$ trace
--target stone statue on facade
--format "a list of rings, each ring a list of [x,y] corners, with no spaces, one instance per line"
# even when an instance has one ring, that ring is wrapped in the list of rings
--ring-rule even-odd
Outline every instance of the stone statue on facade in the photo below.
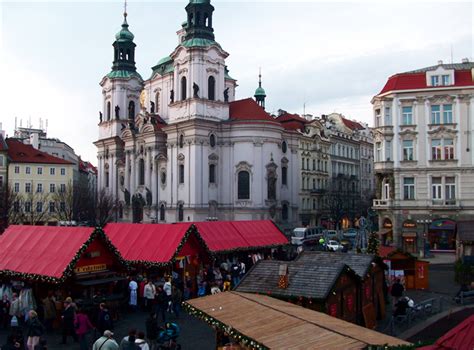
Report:
[[[101,124],[103,121],[103,115],[101,111],[99,111],[99,118]]]
[[[147,206],[151,206],[152,204],[152,194],[149,188],[146,188],[146,202]]]
[[[127,206],[130,205],[130,193],[126,188],[122,191],[124,192],[124,197],[125,203]]]
[[[120,108],[117,104],[115,107],[115,118],[118,120],[120,117]]]
[[[170,93],[170,103],[174,103],[174,90],[171,90]]]
[[[224,100],[225,102],[229,102],[229,88],[226,88],[224,91]]]
[[[193,94],[194,98],[199,98],[199,86],[195,83],[193,83]]]

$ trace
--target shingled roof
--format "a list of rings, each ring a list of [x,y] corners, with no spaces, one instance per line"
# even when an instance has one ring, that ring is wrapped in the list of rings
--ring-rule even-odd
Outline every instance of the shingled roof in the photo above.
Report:
[[[353,254],[333,252],[311,251],[305,251],[298,257],[296,261],[303,262],[308,265],[315,264],[327,265],[334,266],[338,265],[342,266],[346,265],[350,267],[359,277],[363,278],[369,271],[371,264],[375,261],[376,257],[374,255],[362,254]]]
[[[355,275],[346,264],[331,264],[309,263],[306,261],[291,261],[261,260],[251,268],[245,277],[241,281],[235,290],[239,292],[245,292],[266,294],[285,297],[303,297],[317,299],[326,299],[327,295],[330,293],[339,277],[345,271],[349,271]],[[279,269],[282,264],[288,265],[289,281],[289,286],[285,289],[278,288],[279,276]]]

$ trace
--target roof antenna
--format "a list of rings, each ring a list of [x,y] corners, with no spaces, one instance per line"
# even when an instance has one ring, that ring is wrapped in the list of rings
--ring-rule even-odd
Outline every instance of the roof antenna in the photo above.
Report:
[[[127,13],[127,0],[124,0],[124,18],[126,21]]]
[[[453,64],[453,46],[451,43],[451,64]]]

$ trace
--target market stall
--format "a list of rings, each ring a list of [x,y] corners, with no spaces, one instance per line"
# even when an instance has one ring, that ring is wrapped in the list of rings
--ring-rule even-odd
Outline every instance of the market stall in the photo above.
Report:
[[[183,305],[188,313],[204,321],[216,330],[217,349],[240,349],[245,350],[262,349],[364,349],[374,345],[398,346],[403,345],[410,345],[408,342],[349,323],[330,316],[267,296],[236,292],[226,292],[188,301]]]
[[[384,258],[384,262],[388,267],[388,276],[389,284],[392,285],[396,279],[400,279],[406,289],[427,289],[429,286],[429,262],[425,261],[419,260],[414,256],[409,253],[396,250],[390,253]]]

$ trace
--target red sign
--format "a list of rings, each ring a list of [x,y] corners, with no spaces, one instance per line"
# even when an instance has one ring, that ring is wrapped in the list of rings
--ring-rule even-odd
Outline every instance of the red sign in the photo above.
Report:
[[[354,308],[354,300],[353,295],[348,295],[346,299],[347,308],[349,312],[352,312]]]
[[[330,316],[336,317],[337,315],[337,304],[331,304],[329,307],[329,312]]]

